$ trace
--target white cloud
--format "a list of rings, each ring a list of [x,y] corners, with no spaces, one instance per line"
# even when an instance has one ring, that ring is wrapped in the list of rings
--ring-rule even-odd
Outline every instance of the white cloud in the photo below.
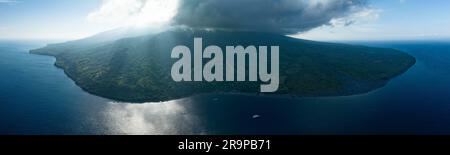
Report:
[[[126,0],[128,1],[120,0],[103,0],[102,5],[96,10],[88,15],[88,21],[95,23],[106,24],[112,24],[117,27],[126,26],[136,26],[159,25],[164,24],[170,21],[170,20],[176,13],[177,5],[179,0]]]
[[[335,40],[355,40],[364,38],[367,39],[376,39],[380,34],[381,25],[376,25],[375,22],[379,19],[380,15],[383,11],[369,6],[354,13],[346,17],[332,19],[328,25],[324,25],[307,32],[295,35],[292,37],[315,40],[328,40],[326,41]]]
[[[0,4],[5,4],[14,5],[20,3],[21,3],[21,1],[13,0],[0,0]]]
[[[207,21],[213,21],[209,23],[215,24],[217,20],[222,21],[219,17],[236,21],[243,21],[247,22],[256,21],[262,21],[255,24],[259,25],[264,24],[270,16],[275,19],[279,19],[276,13],[281,13],[281,18],[286,16],[284,12],[296,12],[296,14],[288,16],[290,19],[297,19],[291,24],[307,24],[312,22],[301,22],[305,20],[310,20],[313,22],[323,18],[323,20],[314,25],[307,25],[302,34],[298,34],[295,36],[313,36],[313,38],[319,34],[323,36],[341,32],[341,28],[365,31],[373,31],[373,28],[364,24],[377,20],[382,10],[376,9],[369,5],[366,0],[337,0],[333,1],[327,0],[312,0],[306,1],[286,0],[284,4],[277,1],[278,6],[271,5],[273,0],[259,1],[254,1],[250,0],[241,2],[247,4],[256,2],[261,6],[244,9],[244,13],[239,13],[240,10],[236,8],[230,12],[226,12],[230,9],[217,10],[217,8],[224,8],[244,5],[239,1],[212,1],[192,0],[192,1],[178,0],[103,0],[102,5],[88,15],[88,21],[93,23],[108,24],[109,27],[115,28],[119,27],[136,26],[159,25],[158,29],[170,23],[176,25],[189,25],[189,22],[195,26],[207,23]],[[254,17],[251,13],[256,12],[262,8],[272,8],[276,10],[270,11],[265,10]],[[185,16],[187,20],[188,24],[182,22],[178,23],[173,21],[180,21],[180,16]],[[213,6],[199,5],[192,5],[196,3],[203,3],[209,2]],[[191,9],[192,6],[197,16],[191,13],[182,12]],[[231,13],[233,18],[224,18],[230,16]],[[243,18],[247,20],[234,20]],[[249,28],[255,28],[250,24]],[[328,15],[325,19],[323,14]]]
[[[333,19],[330,22],[330,26],[334,27],[338,27],[347,26],[351,24],[360,23],[365,23],[375,21],[379,18],[379,16],[382,11],[382,10],[372,8],[368,7],[369,8],[365,8],[353,14],[346,17]]]
[[[350,18],[344,18],[366,7],[366,0],[260,0],[209,0],[207,1],[201,0],[103,0],[102,5],[96,10],[88,15],[88,22],[113,25],[113,27],[158,25],[161,27],[169,24],[186,26],[198,28],[212,28],[238,30],[246,30],[265,31],[278,33],[289,34],[300,32],[304,32],[324,24],[336,24],[340,22],[346,22],[346,25],[350,24],[357,16]],[[335,23],[329,23],[334,18],[343,18],[334,20]]]

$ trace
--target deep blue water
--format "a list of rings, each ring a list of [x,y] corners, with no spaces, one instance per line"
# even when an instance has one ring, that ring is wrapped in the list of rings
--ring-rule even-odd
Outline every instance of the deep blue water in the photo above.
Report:
[[[89,94],[83,91],[59,69],[53,66],[55,59],[52,57],[29,54],[27,50],[43,46],[43,42],[23,42],[1,41],[0,49],[0,134],[450,134],[450,42],[423,42],[357,43],[373,46],[397,48],[409,53],[417,58],[417,64],[404,74],[395,78],[384,87],[366,94],[342,97],[300,98],[251,96],[247,95],[232,95],[216,94],[204,95],[161,103],[147,103],[141,104],[119,103]],[[259,118],[252,118],[258,114]]]

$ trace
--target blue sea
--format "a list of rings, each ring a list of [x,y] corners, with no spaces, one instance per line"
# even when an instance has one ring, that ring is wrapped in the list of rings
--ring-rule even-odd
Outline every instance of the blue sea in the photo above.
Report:
[[[66,135],[91,134],[251,134],[297,134],[301,135],[320,134],[332,135],[349,134],[450,134],[450,42],[431,41],[361,42],[351,43],[380,47],[396,48],[408,53],[417,58],[417,63],[405,73],[393,79],[384,87],[365,94],[341,97],[315,97],[305,98],[227,94],[209,94],[165,102],[136,104],[132,103],[121,103],[86,93],[80,88],[59,69],[54,66],[55,58],[47,56],[28,54],[29,49],[45,46],[46,41],[0,41],[0,134],[28,135],[41,134],[47,135],[62,134]]]

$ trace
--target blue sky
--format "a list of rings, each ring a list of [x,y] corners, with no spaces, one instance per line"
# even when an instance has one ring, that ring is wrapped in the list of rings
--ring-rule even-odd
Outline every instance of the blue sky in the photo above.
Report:
[[[446,39],[450,38],[450,1],[444,0],[379,0],[375,1],[371,1],[371,7],[377,11],[377,17],[374,19],[358,21],[354,24],[346,27],[322,27],[300,36],[304,36],[318,40],[391,40],[405,40],[428,39]]]
[[[302,34],[294,35],[294,36],[308,39],[321,40],[394,40],[437,39],[450,38],[450,1],[443,0],[374,0],[370,4],[372,9],[365,13],[358,15],[355,23],[349,26],[340,25],[330,26],[323,26]],[[100,32],[122,26],[123,20],[119,20],[114,22],[97,22],[90,20],[88,16],[94,12],[98,11],[104,3],[100,0],[0,0],[0,39],[75,39],[85,37]]]
[[[104,30],[106,27],[102,25],[91,23],[86,20],[88,13],[97,8],[101,3],[100,1],[90,0],[19,0],[21,1],[0,0],[0,38],[5,39],[68,39],[81,37]]]

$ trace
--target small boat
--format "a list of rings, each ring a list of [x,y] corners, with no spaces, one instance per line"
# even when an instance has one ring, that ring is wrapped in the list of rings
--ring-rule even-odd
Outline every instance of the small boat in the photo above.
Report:
[[[261,117],[260,115],[253,115],[252,117],[253,119],[257,119]]]

